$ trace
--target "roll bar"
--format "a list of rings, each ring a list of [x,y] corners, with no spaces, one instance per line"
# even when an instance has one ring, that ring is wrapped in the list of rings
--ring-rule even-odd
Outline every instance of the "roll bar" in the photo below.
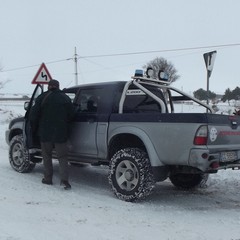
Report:
[[[166,113],[166,107],[164,101],[160,98],[147,89],[144,85],[152,86],[166,90],[171,90],[176,92],[182,95],[204,107],[211,113],[213,113],[214,112],[212,108],[208,105],[202,102],[196,98],[174,87],[170,86],[171,82],[167,82],[159,80],[143,77],[135,77],[134,75],[133,80],[128,81],[125,85],[123,91],[120,101],[119,106],[119,114],[123,113],[123,106],[127,93],[128,90],[131,84],[135,85],[138,88],[151,97],[159,103],[161,107],[162,111],[162,113]],[[165,99],[166,101],[167,103],[167,99]]]

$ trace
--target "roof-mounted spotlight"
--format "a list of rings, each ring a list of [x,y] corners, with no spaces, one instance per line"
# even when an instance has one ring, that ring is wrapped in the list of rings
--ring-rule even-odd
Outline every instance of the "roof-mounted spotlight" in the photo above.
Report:
[[[149,67],[148,67],[146,71],[146,74],[147,78],[153,78],[154,76],[154,72],[153,68]]]
[[[136,70],[135,71],[135,75],[133,76],[138,77],[143,77],[143,70],[138,69]]]
[[[158,79],[164,81],[168,81],[169,79],[169,78],[168,74],[161,70],[158,72]]]

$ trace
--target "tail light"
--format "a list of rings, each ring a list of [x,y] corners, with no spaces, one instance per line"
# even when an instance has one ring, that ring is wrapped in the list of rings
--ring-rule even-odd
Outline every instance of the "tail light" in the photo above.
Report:
[[[194,138],[194,144],[197,145],[205,145],[207,144],[208,136],[208,130],[207,126],[201,126],[197,131]]]

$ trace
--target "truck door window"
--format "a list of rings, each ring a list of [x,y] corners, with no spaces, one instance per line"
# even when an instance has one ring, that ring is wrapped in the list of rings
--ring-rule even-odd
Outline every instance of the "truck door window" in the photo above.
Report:
[[[65,94],[69,96],[72,102],[73,102],[73,101],[75,97],[75,93],[70,93],[66,92]]]
[[[78,112],[92,113],[96,113],[98,111],[99,107],[99,103],[102,98],[103,98],[104,90],[102,89],[82,89],[79,94],[78,99],[77,97],[76,103],[78,107]]]
[[[127,93],[125,101],[123,107],[123,113],[130,113],[134,112],[138,113],[161,112],[161,108],[158,102],[153,99],[153,98],[146,94],[141,90],[139,89],[129,89]],[[159,94],[154,93],[158,96]]]
[[[34,94],[32,96],[32,106],[36,105],[35,104],[35,101],[37,97],[41,94],[42,94],[43,90],[41,86],[39,84],[39,87],[36,87]]]

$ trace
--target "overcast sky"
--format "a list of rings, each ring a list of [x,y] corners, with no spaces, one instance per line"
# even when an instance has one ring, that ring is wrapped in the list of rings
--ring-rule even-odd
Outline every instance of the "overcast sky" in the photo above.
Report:
[[[194,91],[200,88],[206,89],[206,69],[202,53],[217,50],[217,54],[212,74],[210,80],[210,90],[219,93],[224,93],[228,87],[232,90],[239,85],[240,55],[240,45],[220,47],[200,48],[198,47],[216,46],[232,44],[240,44],[240,32],[239,28],[240,18],[240,0],[234,0],[92,0],[0,0],[0,20],[1,24],[0,53],[0,65],[3,69],[0,73],[0,80],[10,80],[0,92],[15,93],[31,93],[34,87],[31,83],[41,63],[45,62],[52,77],[60,81],[62,89],[75,84],[74,65],[72,58],[76,46],[78,57],[78,83],[118,80],[129,80],[134,73],[135,69],[141,69],[144,64],[157,57],[163,57],[173,63],[181,78],[173,85],[188,92]],[[143,54],[132,54],[120,56],[104,57],[88,57],[92,56],[128,53],[148,52],[149,51],[160,51]],[[164,51],[166,50],[195,48],[187,51]]]

